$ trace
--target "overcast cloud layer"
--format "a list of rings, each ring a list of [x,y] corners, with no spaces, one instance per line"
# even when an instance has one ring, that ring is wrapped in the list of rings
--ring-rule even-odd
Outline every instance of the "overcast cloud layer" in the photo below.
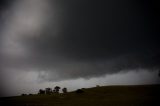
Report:
[[[33,71],[38,72],[38,77],[47,81],[59,81],[68,79],[87,78],[99,77],[108,74],[114,74],[123,71],[145,69],[151,71],[158,70],[160,65],[160,51],[158,45],[159,39],[158,35],[160,34],[158,27],[160,22],[159,19],[159,3],[153,0],[101,0],[15,0],[11,1],[7,0],[2,0],[0,7],[0,29],[0,65],[1,73],[6,70],[14,70]]]

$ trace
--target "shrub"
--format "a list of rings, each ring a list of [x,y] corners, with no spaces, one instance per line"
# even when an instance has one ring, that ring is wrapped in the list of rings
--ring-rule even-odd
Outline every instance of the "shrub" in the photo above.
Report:
[[[78,89],[77,88],[76,93],[84,93],[84,91],[80,89]]]

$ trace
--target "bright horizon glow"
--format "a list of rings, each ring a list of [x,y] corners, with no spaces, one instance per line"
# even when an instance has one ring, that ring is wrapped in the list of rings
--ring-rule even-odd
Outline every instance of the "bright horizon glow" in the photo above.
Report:
[[[46,81],[42,81],[42,80],[38,78],[38,73],[34,71],[28,71],[30,72],[22,71],[13,71],[12,78],[9,74],[7,75],[8,72],[4,72],[3,75],[6,76],[4,79],[3,87],[5,88],[3,92],[7,92],[8,94],[5,96],[15,96],[23,94],[23,93],[27,94],[31,93],[35,94],[39,92],[37,91],[40,89],[44,89],[48,87],[53,88],[56,86],[60,86],[61,88],[66,87],[68,88],[68,91],[73,91],[80,88],[87,88],[96,87],[96,85],[104,86],[117,85],[136,85],[155,84],[159,84],[159,82],[160,78],[158,76],[158,71],[153,71],[151,72],[146,70],[138,71],[139,70],[135,71],[122,72],[110,75],[107,75],[103,77],[101,77],[86,79],[80,78],[72,80],[58,81],[57,82],[51,81],[50,82]],[[7,78],[10,77],[10,79]],[[158,78],[159,80],[157,80]],[[18,85],[15,85],[16,84]]]

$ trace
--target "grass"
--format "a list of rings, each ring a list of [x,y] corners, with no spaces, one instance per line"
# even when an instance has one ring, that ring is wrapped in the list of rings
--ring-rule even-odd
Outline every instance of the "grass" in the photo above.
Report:
[[[158,104],[158,103],[160,100],[160,85],[140,85],[136,86],[106,86],[98,87],[83,89],[84,93],[80,93],[78,94],[74,92],[70,92],[66,94],[62,94],[42,95],[34,95],[26,96],[8,97],[0,98],[0,104],[4,104],[2,106],[47,106],[160,106],[160,102],[159,105]]]

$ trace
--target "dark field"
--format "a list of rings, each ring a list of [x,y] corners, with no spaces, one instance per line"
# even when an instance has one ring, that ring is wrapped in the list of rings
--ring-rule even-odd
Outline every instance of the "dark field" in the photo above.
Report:
[[[0,106],[160,106],[160,85],[141,85],[137,86],[107,86],[91,88],[81,89],[85,92],[81,93],[71,92],[64,94],[41,95],[39,95],[21,96],[13,97],[8,97],[0,98]]]

